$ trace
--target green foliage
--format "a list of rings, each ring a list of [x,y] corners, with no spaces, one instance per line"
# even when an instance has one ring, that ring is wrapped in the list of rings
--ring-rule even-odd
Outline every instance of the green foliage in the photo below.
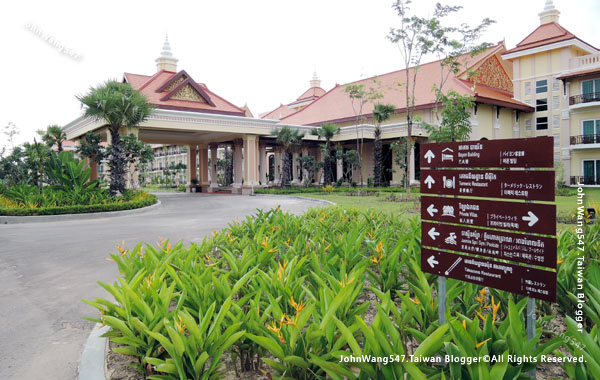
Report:
[[[36,188],[29,185],[18,185],[7,191],[5,195],[0,195],[0,215],[16,216],[52,215],[120,211],[134,209],[149,206],[158,202],[156,196],[142,192],[128,192],[122,197],[111,197],[105,191],[81,193],[77,196],[47,187],[43,188],[41,194]]]
[[[283,149],[282,153],[283,157],[280,183],[283,186],[287,186],[291,182],[293,173],[292,162],[292,155],[301,145],[304,134],[299,132],[299,130],[285,126],[277,130],[273,130],[272,134],[278,143],[282,145]]]
[[[422,122],[429,135],[429,139],[435,142],[465,141],[469,139],[472,129],[470,121],[471,115],[471,108],[475,105],[473,96],[467,95],[461,95],[454,91],[450,91],[445,95],[438,90],[436,90],[438,101],[442,103],[441,120],[439,127]]]
[[[84,161],[75,159],[73,152],[67,152],[63,151],[58,154],[52,152],[47,164],[46,173],[50,180],[54,183],[53,188],[77,195],[86,192],[95,191],[99,190],[98,181],[89,181],[91,172],[91,168],[84,169]]]
[[[62,143],[66,140],[66,135],[60,126],[56,125],[50,125],[44,130],[38,130],[37,133],[42,137],[42,141],[51,149],[55,144],[59,153],[63,151]]]
[[[101,141],[101,137],[97,135],[92,132],[87,132],[84,136],[80,141],[76,151],[79,155],[83,157],[88,158],[98,163],[107,157],[107,152],[105,148],[100,145]]]
[[[125,176],[127,161],[126,153],[124,153],[120,133],[121,127],[132,128],[137,127],[147,119],[153,110],[153,106],[149,104],[144,96],[132,88],[129,84],[114,81],[110,81],[97,87],[92,87],[87,95],[77,97],[85,107],[84,115],[107,123],[111,136],[111,148],[109,160],[110,172],[110,189],[111,195],[125,192]]]
[[[376,124],[374,135],[374,149],[373,153],[374,171],[374,186],[378,187],[382,185],[384,180],[383,174],[383,150],[381,138],[381,124],[390,118],[391,114],[395,111],[395,106],[387,104],[376,103],[373,112],[373,119]]]

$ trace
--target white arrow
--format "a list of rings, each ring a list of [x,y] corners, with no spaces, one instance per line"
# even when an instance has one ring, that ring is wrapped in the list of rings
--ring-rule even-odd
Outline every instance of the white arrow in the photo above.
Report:
[[[431,189],[433,183],[434,185],[435,181],[431,175],[430,175],[425,179],[424,183],[428,185],[428,189]]]
[[[522,217],[523,221],[527,221],[529,222],[528,225],[530,227],[534,225],[539,219],[533,212],[529,211],[528,214],[528,216],[524,216]]]
[[[430,150],[428,150],[424,156],[424,158],[426,158],[428,163],[431,163],[431,160],[436,157],[435,156],[434,153]]]
[[[440,233],[435,231],[435,226],[428,231],[428,235],[434,240],[437,238],[435,237],[440,235]]]
[[[434,207],[434,206],[432,203],[427,209],[427,211],[430,215],[431,217],[435,216],[433,215],[439,211]]]
[[[427,263],[432,267],[430,268],[434,268],[435,265],[440,263],[436,260],[435,261],[435,256],[432,255],[427,259]]]

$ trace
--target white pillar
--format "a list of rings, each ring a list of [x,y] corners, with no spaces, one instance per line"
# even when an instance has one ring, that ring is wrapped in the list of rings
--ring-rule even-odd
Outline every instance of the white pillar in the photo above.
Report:
[[[275,152],[274,153],[274,183],[276,184],[280,184],[281,180],[281,169],[282,171],[281,164],[281,156],[282,154],[280,148],[276,148]]]
[[[259,145],[259,179],[262,186],[266,185],[268,181],[267,177],[268,167],[268,163],[266,153],[266,147],[264,146]]]
[[[210,182],[209,191],[212,192],[218,191],[219,186],[218,185],[217,164],[218,160],[217,153],[218,148],[218,144],[210,144],[211,165],[210,172]]]
[[[293,153],[292,156],[292,183],[298,183],[299,181],[299,172],[298,168],[299,162],[299,157],[298,153]]]
[[[308,171],[305,169],[303,169],[303,181],[301,182],[307,182],[305,181],[309,178],[308,175]],[[303,157],[307,157],[309,154],[308,149],[307,147],[303,147],[302,150],[302,155]],[[311,181],[312,183],[312,179],[310,179]]]
[[[336,164],[337,162],[337,177],[336,179],[338,180],[343,177],[343,161],[340,157],[340,159],[337,159]]]
[[[188,145],[188,159],[187,168],[188,166],[187,175],[187,192],[191,192],[191,190],[195,185],[192,184],[192,180],[197,180],[196,171],[196,145]]]
[[[241,192],[242,183],[243,175],[243,161],[242,148],[242,144],[241,140],[236,140],[234,143],[233,162],[234,160],[234,182],[232,185],[233,189],[237,191],[234,192]]]
[[[411,147],[409,163],[410,167],[410,184],[416,184],[415,177],[415,151],[414,147],[415,146]]]

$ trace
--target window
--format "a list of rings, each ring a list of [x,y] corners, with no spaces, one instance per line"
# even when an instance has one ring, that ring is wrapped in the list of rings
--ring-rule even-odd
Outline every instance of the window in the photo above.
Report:
[[[536,99],[536,112],[545,111],[547,111],[548,107],[546,98],[542,98],[544,99]]]
[[[548,118],[546,117],[539,117],[537,118],[536,119],[536,130],[547,130],[548,128]]]
[[[598,120],[589,120],[583,121],[583,134],[587,136],[600,135],[600,119]]]
[[[560,116],[558,115],[553,115],[553,128],[556,129],[560,128]]]
[[[553,78],[553,86],[552,90],[555,91],[559,91],[560,89],[560,81],[555,78],[554,80]]]
[[[525,130],[531,130],[532,128],[532,120],[531,118],[527,118],[526,120],[525,118]]]
[[[582,94],[591,94],[596,92],[600,92],[600,79],[596,79],[594,80],[590,80],[582,81]]]
[[[536,81],[536,93],[544,93],[548,91],[547,80],[539,80],[541,81]]]
[[[526,96],[531,95],[531,82],[525,82],[524,85],[524,95]]]
[[[583,184],[598,184],[600,177],[600,160],[582,160],[583,168]]]
[[[552,99],[552,109],[557,110],[560,108],[560,97],[558,96],[553,96]]]
[[[556,148],[560,147],[560,134],[555,134],[553,135],[554,141],[554,147]]]

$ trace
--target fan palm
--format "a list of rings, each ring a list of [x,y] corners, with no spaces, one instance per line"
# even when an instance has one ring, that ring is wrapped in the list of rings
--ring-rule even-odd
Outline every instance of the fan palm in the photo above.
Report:
[[[293,152],[297,150],[301,145],[304,134],[299,132],[299,130],[290,128],[285,126],[280,129],[272,132],[272,135],[276,137],[277,142],[281,144],[284,149],[283,156],[283,162],[282,164],[283,168],[281,174],[281,185],[284,186],[288,185],[292,179],[292,158]]]
[[[395,111],[395,107],[393,105],[381,104],[379,103],[375,105],[373,112],[373,119],[376,125],[374,135],[374,186],[377,187],[381,186],[383,182],[383,150],[381,138],[381,124],[390,118],[391,114]]]
[[[62,152],[63,148],[62,144],[66,139],[66,134],[60,126],[56,125],[50,125],[44,130],[38,130],[37,132],[42,138],[45,144],[50,148],[55,145],[57,146],[58,152]]]
[[[333,161],[331,156],[332,146],[332,140],[334,136],[340,133],[340,128],[333,124],[322,124],[320,128],[316,128],[311,131],[311,134],[316,135],[320,141],[322,138],[325,142],[322,146],[322,153],[324,157],[323,162],[323,167],[324,183],[327,184],[334,182],[332,169]]]
[[[153,106],[148,103],[146,98],[126,83],[111,81],[97,87],[92,87],[87,95],[77,97],[85,107],[84,116],[106,121],[111,137],[111,147],[109,160],[110,174],[110,192],[112,196],[118,193],[123,194],[125,190],[125,178],[126,158],[123,151],[120,130],[123,126],[129,128],[138,126],[147,119],[152,112]]]

